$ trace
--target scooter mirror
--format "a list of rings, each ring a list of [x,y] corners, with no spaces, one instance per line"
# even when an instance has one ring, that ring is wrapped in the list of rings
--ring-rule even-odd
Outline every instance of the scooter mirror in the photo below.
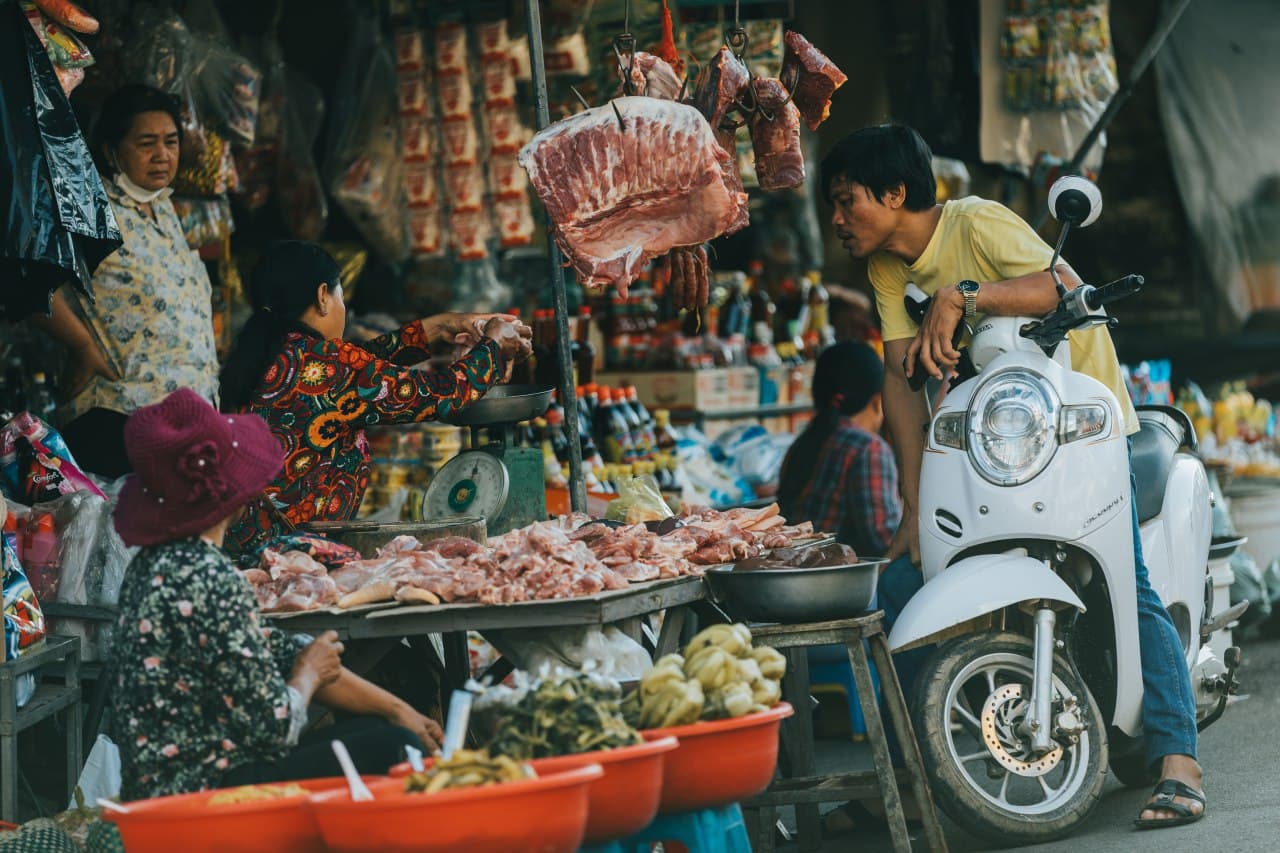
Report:
[[[1102,198],[1098,187],[1086,178],[1079,176],[1064,176],[1055,181],[1049,192],[1048,205],[1051,214],[1059,221],[1074,227],[1086,227],[1096,221],[1102,211]]]

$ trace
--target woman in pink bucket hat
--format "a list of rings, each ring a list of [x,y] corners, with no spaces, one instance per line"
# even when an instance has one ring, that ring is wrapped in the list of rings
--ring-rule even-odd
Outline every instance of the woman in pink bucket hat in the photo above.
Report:
[[[221,787],[338,775],[340,771],[328,743],[335,738],[343,740],[361,773],[382,773],[402,758],[404,745],[433,748],[441,737],[440,727],[398,698],[351,673],[341,665],[342,645],[333,631],[315,639],[290,636],[260,625],[254,592],[220,549],[229,523],[281,471],[283,452],[264,422],[255,415],[222,415],[196,393],[185,389],[134,413],[125,425],[126,450],[134,472],[125,483],[113,518],[125,544],[142,547],[129,566],[121,591],[114,654],[112,733],[122,756],[123,799],[130,800]],[[311,735],[301,735],[312,699],[353,717]]]

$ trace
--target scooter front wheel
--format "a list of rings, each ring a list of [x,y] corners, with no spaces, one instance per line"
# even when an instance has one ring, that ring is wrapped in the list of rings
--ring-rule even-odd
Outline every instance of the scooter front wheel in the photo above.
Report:
[[[996,844],[1008,846],[1047,842],[1070,834],[1097,806],[1107,774],[1106,728],[1100,713],[1087,689],[1064,660],[1056,655],[1053,670],[1055,738],[1050,752],[1034,753],[1023,725],[1029,709],[1033,668],[1033,645],[1027,637],[1009,633],[961,636],[942,645],[919,675],[912,716],[937,803],[963,828]]]

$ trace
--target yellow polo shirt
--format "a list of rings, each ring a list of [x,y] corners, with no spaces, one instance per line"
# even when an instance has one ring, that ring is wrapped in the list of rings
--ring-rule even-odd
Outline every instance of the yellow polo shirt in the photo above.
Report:
[[[916,263],[909,265],[890,253],[876,252],[868,259],[868,274],[875,291],[885,342],[914,337],[918,328],[906,312],[903,299],[907,282],[913,282],[930,297],[942,287],[970,279],[980,283],[1006,280],[1047,270],[1054,252],[1027,223],[1002,204],[975,196],[945,202],[935,233]],[[1072,368],[1105,384],[1119,400],[1128,435],[1138,431],[1139,422],[1125,386],[1111,335],[1105,326],[1069,333]]]

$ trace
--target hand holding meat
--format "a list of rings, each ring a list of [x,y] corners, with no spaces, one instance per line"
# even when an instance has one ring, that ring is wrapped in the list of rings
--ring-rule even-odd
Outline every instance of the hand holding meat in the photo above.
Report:
[[[308,701],[316,691],[336,681],[342,670],[341,655],[345,647],[338,639],[337,633],[333,631],[326,631],[300,652],[295,660],[289,684],[301,692]]]

